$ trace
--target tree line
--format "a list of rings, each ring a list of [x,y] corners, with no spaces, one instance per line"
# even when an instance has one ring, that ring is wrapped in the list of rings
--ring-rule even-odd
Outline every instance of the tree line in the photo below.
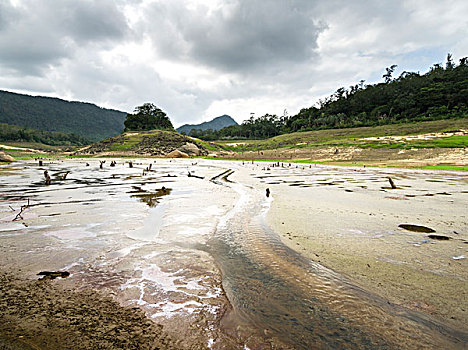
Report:
[[[464,117],[468,116],[468,57],[460,59],[458,65],[453,61],[452,55],[448,53],[445,65],[435,63],[426,74],[404,71],[397,77],[393,77],[396,65],[386,68],[382,77],[384,82],[368,85],[362,80],[357,84],[347,88],[341,87],[328,97],[319,101],[317,105],[307,108],[301,109],[299,113],[293,116],[280,116],[268,114],[257,118],[252,117],[241,124],[227,127],[217,131],[211,130],[192,130],[189,135],[206,140],[237,139],[265,139],[281,134],[300,131],[382,125],[389,124]]]
[[[88,140],[74,134],[68,133],[49,131],[38,130],[2,123],[0,123],[0,141],[26,142],[42,143],[43,144],[55,146],[77,146],[89,144]]]

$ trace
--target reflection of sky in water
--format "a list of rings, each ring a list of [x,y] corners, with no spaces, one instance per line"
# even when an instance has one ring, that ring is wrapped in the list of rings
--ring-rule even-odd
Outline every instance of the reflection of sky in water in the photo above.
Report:
[[[216,303],[203,301],[220,296],[219,277],[205,272],[215,269],[214,264],[206,253],[198,253],[190,244],[204,243],[214,232],[218,216],[223,215],[226,210],[210,198],[210,190],[217,185],[195,178],[187,179],[187,166],[194,173],[201,175],[203,171],[217,173],[223,171],[213,167],[193,167],[188,161],[150,160],[134,161],[134,168],[130,168],[118,160],[117,167],[108,167],[109,159],[103,169],[99,169],[99,160],[78,161],[45,163],[42,168],[32,164],[2,178],[8,182],[8,186],[1,187],[0,198],[8,201],[0,201],[0,235],[31,235],[36,241],[18,254],[26,254],[40,270],[44,266],[52,270],[69,270],[72,274],[70,279],[94,288],[107,287],[121,293],[126,300],[144,307],[145,311],[155,317],[170,317],[180,314],[190,314],[198,310],[214,313],[217,309]],[[33,206],[23,214],[28,227],[19,222],[11,222],[16,214],[7,205],[17,208],[26,203],[28,198]],[[43,173],[47,168],[53,179],[51,186],[44,186]],[[62,173],[67,170],[71,171],[65,181],[60,181],[53,175]],[[141,171],[153,162],[152,171],[143,176]],[[189,181],[197,181],[196,192]],[[177,177],[165,177],[169,173]],[[138,290],[137,297],[133,290]],[[179,245],[184,244],[183,250]]]

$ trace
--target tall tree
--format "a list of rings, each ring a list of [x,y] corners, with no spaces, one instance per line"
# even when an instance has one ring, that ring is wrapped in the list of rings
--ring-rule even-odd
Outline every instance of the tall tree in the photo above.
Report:
[[[386,68],[386,73],[382,76],[384,79],[385,83],[390,83],[392,79],[392,75],[394,71],[397,66],[398,65],[393,65],[391,66]]]
[[[124,123],[125,127],[125,131],[134,130],[134,131],[143,130],[159,129],[168,130],[174,130],[173,126],[170,120],[167,116],[166,113],[152,103],[146,103],[142,105],[137,107],[136,107],[133,114],[127,114],[127,117]]]

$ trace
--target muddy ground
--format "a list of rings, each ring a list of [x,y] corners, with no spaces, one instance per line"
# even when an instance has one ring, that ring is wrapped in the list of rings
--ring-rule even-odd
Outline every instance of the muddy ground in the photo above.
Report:
[[[111,298],[89,290],[81,292],[63,288],[54,281],[48,280],[31,281],[2,271],[0,280],[0,350],[19,349],[175,349],[180,349],[178,342],[168,336],[163,327],[146,318],[143,312],[137,308],[124,308]],[[200,349],[205,348],[200,344],[193,344],[192,349]]]

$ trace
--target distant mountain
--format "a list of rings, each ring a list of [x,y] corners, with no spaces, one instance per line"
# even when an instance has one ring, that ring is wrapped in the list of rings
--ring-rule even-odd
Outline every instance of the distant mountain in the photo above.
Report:
[[[115,110],[101,108],[93,104],[81,102],[71,102],[56,98],[24,95],[0,90],[0,123],[4,123],[21,127],[47,131],[54,131],[66,133],[71,133],[91,141],[96,141],[120,134],[124,128],[123,124],[126,118],[127,113]]]
[[[185,134],[189,135],[192,129],[205,130],[211,129],[214,130],[219,130],[225,127],[233,125],[239,125],[233,118],[228,115],[223,115],[218,117],[217,117],[212,120],[208,122],[204,122],[200,124],[187,124],[183,125],[176,129],[179,133],[185,132]]]

